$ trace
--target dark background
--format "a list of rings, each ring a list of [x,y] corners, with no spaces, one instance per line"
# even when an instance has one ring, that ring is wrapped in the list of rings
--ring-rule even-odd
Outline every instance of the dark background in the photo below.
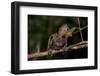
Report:
[[[36,15],[28,15],[28,54],[34,53],[37,52],[38,49],[41,53],[41,51],[46,51],[47,49],[48,39],[51,34],[55,33],[60,25],[64,23],[67,23],[69,28],[75,27],[79,28],[78,19],[79,18],[81,28],[88,25],[88,18],[86,17],[79,17],[63,16],[52,16]],[[40,60],[55,59],[74,59],[79,58],[77,59],[82,58],[87,58],[88,56],[87,57],[88,53],[87,48],[82,48],[84,49],[80,49],[76,51],[74,50],[64,53],[65,54],[60,53],[56,54],[51,57],[49,56],[38,58],[34,59],[36,60]],[[73,36],[68,38],[68,43],[66,44],[70,45],[75,44],[82,41],[80,35],[79,31],[78,33],[74,34],[73,35]],[[88,38],[87,31],[88,33],[88,28],[87,28],[83,30],[82,29],[82,33],[84,41],[87,41],[87,36]],[[35,60],[33,59],[27,59],[30,60]],[[76,32],[78,30],[77,28]]]

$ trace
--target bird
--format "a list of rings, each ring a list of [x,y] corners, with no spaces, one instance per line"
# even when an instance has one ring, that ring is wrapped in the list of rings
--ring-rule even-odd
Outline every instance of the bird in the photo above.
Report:
[[[67,46],[67,41],[68,37],[72,36],[73,35],[69,32],[68,31],[69,28],[67,24],[62,24],[58,29],[58,31],[50,35],[49,39],[48,40],[48,44],[47,51],[48,49],[48,53],[51,57],[53,55],[53,51],[57,51],[63,49],[65,49],[63,48]]]

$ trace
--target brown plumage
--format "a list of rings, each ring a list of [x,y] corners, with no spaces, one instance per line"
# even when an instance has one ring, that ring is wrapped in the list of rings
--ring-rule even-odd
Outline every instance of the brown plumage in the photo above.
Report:
[[[64,25],[61,26],[58,31],[50,36],[48,42],[48,46],[47,51],[48,49],[49,54],[52,54],[52,51],[56,51],[59,50],[64,49],[65,46],[67,46],[67,40],[70,35],[71,37],[71,33],[68,32],[68,25],[67,27],[65,23]]]
[[[48,42],[48,50],[58,50],[62,49],[66,44],[67,46],[67,37],[58,37],[60,36],[56,33],[55,33],[51,35]]]

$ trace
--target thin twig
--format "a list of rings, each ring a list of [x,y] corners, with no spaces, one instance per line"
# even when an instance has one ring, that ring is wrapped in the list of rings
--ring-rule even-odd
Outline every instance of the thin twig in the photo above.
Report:
[[[81,40],[84,41],[83,38],[81,30],[80,21],[78,16],[77,20],[78,19],[79,30],[80,32]]]
[[[80,29],[81,31],[89,27],[87,26],[85,26]],[[79,32],[79,30],[78,30],[75,32],[72,33],[75,34]]]

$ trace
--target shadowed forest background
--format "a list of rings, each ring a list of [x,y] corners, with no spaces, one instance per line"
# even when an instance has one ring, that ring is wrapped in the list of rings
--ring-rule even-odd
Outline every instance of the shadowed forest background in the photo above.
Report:
[[[87,24],[88,26],[88,18],[86,17],[79,17],[63,16],[52,16],[36,15],[28,15],[28,55],[31,54],[38,52],[38,53],[40,52],[47,51],[48,40],[51,34],[55,33],[60,25],[64,23],[67,23],[69,28],[71,28],[75,27],[76,29],[71,37],[68,38],[68,46],[74,44],[75,44],[82,41],[82,40],[85,41],[89,41],[87,40],[88,34],[87,36],[88,29]],[[52,56],[53,57],[47,56],[35,58],[28,58],[28,60],[41,60],[56,59],[72,59],[87,58],[88,56],[88,52],[87,47],[79,49],[76,51],[74,50],[63,53],[65,54],[59,53],[58,53]],[[78,32],[77,31],[79,31],[79,25],[80,23],[80,28],[84,28],[84,27],[86,28],[81,31],[82,33],[82,37],[81,39],[80,32]],[[76,32],[77,32],[78,33],[74,33]]]

